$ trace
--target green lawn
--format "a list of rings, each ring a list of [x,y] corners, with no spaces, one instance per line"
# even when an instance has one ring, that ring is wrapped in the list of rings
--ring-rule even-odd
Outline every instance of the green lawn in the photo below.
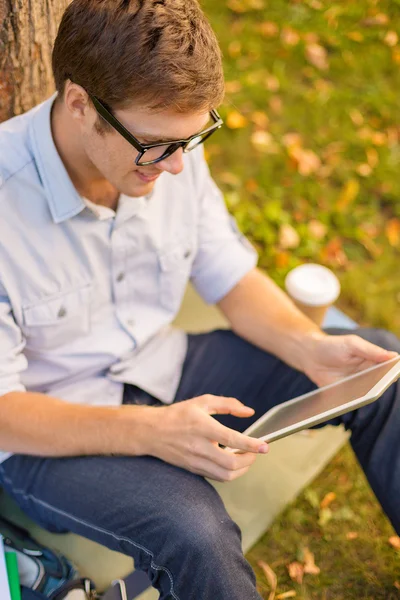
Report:
[[[218,2],[207,0],[201,2],[217,33],[223,51],[228,94],[221,112],[227,124],[206,146],[212,172],[240,226],[260,251],[260,265],[281,285],[288,270],[305,261],[321,262],[336,271],[342,283],[341,307],[360,323],[388,328],[400,335],[400,283],[399,270],[400,242],[400,0],[331,0],[231,0]],[[400,598],[400,589],[393,584],[400,581],[400,552],[387,542],[394,533],[370,491],[349,449],[345,448],[306,492],[281,516],[248,556],[259,576],[260,590],[269,599],[268,579],[256,564],[260,559],[271,565],[278,577],[277,599],[285,591],[293,593],[283,597],[322,600]],[[305,574],[302,586],[292,581],[286,565],[300,559],[303,546],[309,548],[322,572],[318,575]],[[321,514],[320,503],[328,491],[337,495],[330,505]],[[355,539],[347,540],[346,533],[354,532]]]

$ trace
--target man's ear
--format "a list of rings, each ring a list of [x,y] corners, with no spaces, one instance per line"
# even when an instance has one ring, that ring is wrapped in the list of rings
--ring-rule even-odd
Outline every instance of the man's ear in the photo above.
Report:
[[[82,124],[94,110],[90,102],[88,94],[83,87],[68,80],[65,82],[64,95],[64,104],[68,112],[77,124]]]

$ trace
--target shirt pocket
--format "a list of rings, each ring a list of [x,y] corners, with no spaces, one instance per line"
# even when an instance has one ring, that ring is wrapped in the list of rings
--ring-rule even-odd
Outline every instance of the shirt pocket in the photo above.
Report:
[[[191,269],[194,256],[194,250],[190,243],[179,242],[171,246],[162,248],[158,252],[158,256],[160,272],[159,276],[160,296],[160,301],[163,307],[176,315],[180,307],[186,287],[190,278]]]
[[[44,299],[34,304],[22,306],[23,320],[23,328],[27,348],[39,351],[61,347],[89,333],[90,329],[90,303],[92,286],[89,284],[82,287]]]

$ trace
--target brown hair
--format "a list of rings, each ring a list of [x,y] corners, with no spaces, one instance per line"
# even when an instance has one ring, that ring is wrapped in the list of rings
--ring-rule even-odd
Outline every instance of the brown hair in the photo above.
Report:
[[[113,108],[123,108],[131,104],[140,104],[151,110],[160,110],[173,107],[179,112],[192,112],[212,109],[222,102],[224,88],[221,55],[216,37],[196,0],[73,0],[63,15],[53,49],[52,63],[56,87],[61,97],[67,78],[78,84]]]

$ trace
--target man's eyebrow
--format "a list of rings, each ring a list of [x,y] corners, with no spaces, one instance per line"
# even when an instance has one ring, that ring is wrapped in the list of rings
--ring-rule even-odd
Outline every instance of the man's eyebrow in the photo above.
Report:
[[[182,138],[160,138],[149,134],[143,133],[137,135],[142,139],[144,143],[152,143],[157,142],[164,143],[169,142],[173,143],[178,141]],[[202,127],[199,131],[191,135],[197,135],[199,134],[207,128],[207,124],[209,123],[210,119],[210,117],[209,117],[206,124]]]

